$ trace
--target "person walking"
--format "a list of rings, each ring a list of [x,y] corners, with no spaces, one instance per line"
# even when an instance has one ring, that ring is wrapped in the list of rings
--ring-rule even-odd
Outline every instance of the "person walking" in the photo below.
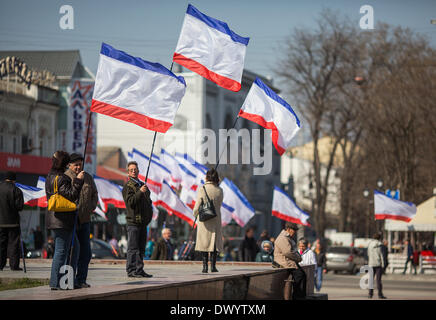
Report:
[[[250,227],[246,229],[245,233],[245,237],[243,241],[241,242],[239,250],[239,257],[240,261],[255,261],[256,256],[259,251],[259,248],[254,237],[254,227]]]
[[[274,259],[273,254],[273,247],[272,243],[268,240],[264,240],[261,244],[261,252],[258,252],[256,256],[256,262],[273,262]]]
[[[52,290],[59,290],[60,268],[69,260],[70,248],[74,236],[74,243],[72,256],[69,264],[73,269],[75,274],[77,269],[77,265],[79,250],[79,244],[77,234],[73,234],[77,211],[67,212],[59,212],[47,211],[46,218],[47,229],[52,230],[54,234],[54,239],[55,249],[52,263],[50,280],[49,285]],[[84,173],[82,170],[73,180],[64,173],[68,164],[70,163],[70,157],[68,153],[63,151],[56,151],[52,158],[52,167],[46,179],[45,188],[47,200],[54,195],[55,181],[58,189],[58,194],[62,196],[71,202],[78,203],[80,194],[84,180]],[[78,288],[76,282],[74,288]]]
[[[404,269],[402,273],[403,274],[405,274],[408,266],[409,261],[412,265],[413,267],[413,248],[410,242],[411,241],[406,240],[405,243],[404,253],[407,255],[407,259],[406,260]],[[411,271],[412,273],[412,270]]]
[[[175,248],[171,241],[171,236],[172,234],[170,229],[168,228],[163,228],[162,231],[162,237],[158,240],[151,256],[151,260],[174,260],[173,255],[174,257],[174,252]]]
[[[20,262],[20,247],[21,239],[20,218],[19,211],[23,210],[24,204],[23,192],[15,185],[16,175],[14,172],[6,172],[6,179],[0,183],[0,272],[5,267],[8,255],[9,257],[9,265],[11,270],[18,271],[24,270],[19,266]]]
[[[197,220],[197,229],[195,251],[201,252],[203,263],[203,273],[208,273],[208,259],[210,254],[211,268],[211,272],[218,272],[216,266],[217,252],[223,252],[223,238],[221,224],[221,213],[220,211],[223,199],[223,191],[219,184],[220,181],[218,173],[215,169],[209,169],[206,174],[206,182],[202,187],[198,189],[197,198],[193,211],[195,217],[199,216],[199,208],[201,203],[205,203],[209,200],[213,203],[216,215],[215,217],[203,222]]]
[[[77,286],[84,288],[91,287],[87,282],[88,269],[92,256],[90,241],[90,227],[91,215],[97,206],[98,200],[98,192],[93,178],[89,173],[84,172],[83,186],[80,192],[79,200],[77,208],[78,219],[77,224],[77,235],[80,249],[77,268],[76,280]],[[70,162],[68,168],[65,173],[73,181],[83,169],[83,156],[76,153],[70,154]]]
[[[375,238],[369,242],[368,247],[368,266],[373,269],[373,273],[376,277],[378,294],[379,299],[387,299],[383,294],[382,289],[382,277],[384,266],[384,261],[382,252],[381,248],[382,244],[380,240],[381,240],[381,235],[378,233],[376,233],[373,238]],[[370,288],[369,291],[368,298],[372,299],[374,290]]]
[[[133,277],[137,278],[146,277],[148,278],[153,276],[144,271],[144,258],[147,235],[147,226],[150,222],[152,218],[152,202],[150,198],[150,192],[148,188],[142,181],[138,180],[139,171],[137,162],[132,161],[127,164],[127,171],[129,179],[123,188],[122,193],[126,207],[127,235],[128,233],[127,248],[127,254],[126,269],[128,277]]]
[[[321,289],[322,285],[323,273],[327,273],[327,269],[326,262],[327,262],[326,255],[322,247],[321,241],[317,241],[315,245],[315,249],[314,251],[316,258],[316,264],[315,283],[315,287],[318,293]]]
[[[294,223],[287,221],[285,224],[284,228],[278,236],[275,241],[273,266],[284,268],[288,268],[290,273],[287,284],[292,283],[292,299],[298,299],[305,298],[306,294],[306,275],[298,264],[302,259],[297,250],[297,246],[293,238],[295,237],[298,229],[298,226]],[[289,290],[285,290],[285,299],[289,299]]]

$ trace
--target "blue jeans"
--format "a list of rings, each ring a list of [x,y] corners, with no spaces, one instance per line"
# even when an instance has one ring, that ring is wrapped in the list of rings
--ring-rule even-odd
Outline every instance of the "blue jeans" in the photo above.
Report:
[[[52,263],[51,274],[49,285],[52,288],[59,288],[59,281],[61,276],[59,273],[61,267],[66,264],[67,260],[69,260],[70,250],[73,233],[73,230],[61,229],[53,229],[54,235],[55,249]],[[72,261],[68,264],[73,267],[74,273],[76,272],[79,249],[79,244],[76,233],[75,236],[73,250]]]
[[[323,269],[323,268],[318,266],[316,267],[315,282],[315,286],[317,291],[320,291],[322,285]]]
[[[77,267],[76,282],[80,284],[86,283],[88,272],[88,267],[92,256],[90,242],[90,222],[78,225],[77,233],[78,241],[80,244],[80,250],[79,254]]]

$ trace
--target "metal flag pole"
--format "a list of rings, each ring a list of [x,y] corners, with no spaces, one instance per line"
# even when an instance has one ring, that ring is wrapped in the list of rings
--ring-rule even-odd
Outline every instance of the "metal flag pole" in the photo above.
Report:
[[[73,252],[74,246],[74,240],[76,231],[78,216],[78,210],[76,210],[75,215],[74,223],[70,249],[69,256],[69,260],[67,260],[66,264],[71,263],[72,259]],[[91,123],[92,113],[93,115],[92,111],[90,111],[88,121],[87,128],[87,132],[85,142],[85,146],[83,156],[83,165],[82,170],[84,170],[84,166],[86,157],[87,147],[89,134]]]
[[[217,170],[220,160],[224,151],[227,147],[227,146],[229,139],[229,135],[227,135],[226,143],[218,159],[218,161],[215,167],[215,170]],[[230,130],[235,128],[237,122],[239,118],[239,115],[238,115],[235,120],[231,129]]]

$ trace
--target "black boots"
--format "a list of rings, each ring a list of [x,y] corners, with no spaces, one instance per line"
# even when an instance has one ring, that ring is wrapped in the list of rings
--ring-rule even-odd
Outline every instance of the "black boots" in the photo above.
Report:
[[[216,251],[215,251],[211,253],[211,272],[218,272],[217,268],[216,270],[217,253]]]
[[[203,263],[203,268],[202,273],[207,273],[208,271],[208,252],[204,252],[202,253]]]

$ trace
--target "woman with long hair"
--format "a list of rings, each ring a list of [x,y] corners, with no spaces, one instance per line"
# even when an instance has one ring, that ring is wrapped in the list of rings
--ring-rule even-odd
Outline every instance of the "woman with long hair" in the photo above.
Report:
[[[47,229],[52,230],[54,234],[54,240],[55,248],[52,265],[50,281],[49,285],[52,290],[56,290],[60,289],[59,282],[60,276],[59,271],[63,265],[67,264],[73,235],[73,230],[77,214],[76,211],[68,212],[57,212],[47,211],[46,218]],[[64,174],[64,173],[70,161],[69,153],[62,151],[56,151],[52,158],[52,167],[47,177],[45,186],[47,202],[54,193],[54,183],[57,177],[58,194],[72,202],[78,202],[81,189],[83,184],[84,172],[80,172],[75,179],[71,180],[71,178]],[[72,259],[69,263],[73,268],[75,273],[77,265],[79,246],[77,235],[75,234]]]
[[[202,273],[208,273],[208,259],[210,253],[211,268],[211,272],[219,272],[216,268],[217,251],[222,252],[223,250],[223,240],[221,225],[221,215],[220,210],[223,199],[223,191],[219,184],[220,180],[219,179],[218,172],[214,169],[210,169],[206,175],[206,183],[200,188],[198,190],[196,203],[193,211],[195,216],[198,216],[198,210],[202,202],[206,204],[208,197],[213,204],[216,212],[216,217],[215,217],[203,222],[197,220],[197,232],[195,250],[202,252],[203,268]]]

